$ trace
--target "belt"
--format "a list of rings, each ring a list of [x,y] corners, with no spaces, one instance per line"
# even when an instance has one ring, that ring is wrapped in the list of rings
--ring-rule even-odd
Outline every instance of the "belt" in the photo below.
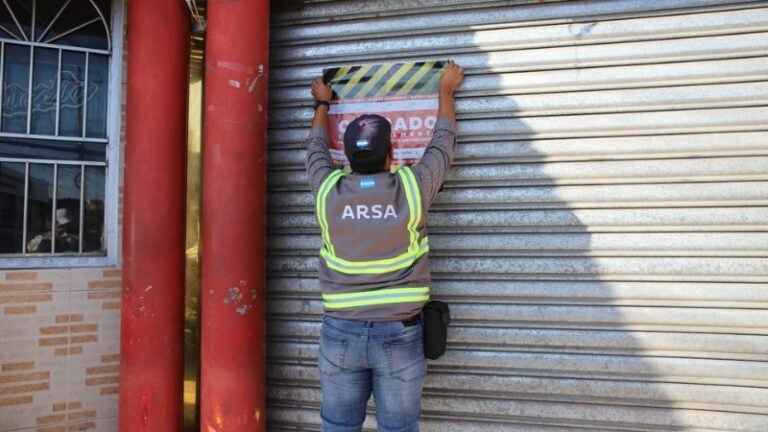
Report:
[[[402,322],[404,326],[408,327],[416,325],[419,323],[420,317],[419,315],[414,316],[414,317],[407,320],[403,320]]]

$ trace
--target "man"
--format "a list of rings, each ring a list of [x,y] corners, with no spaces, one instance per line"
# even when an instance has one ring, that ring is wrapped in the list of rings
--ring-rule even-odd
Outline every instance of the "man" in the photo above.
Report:
[[[372,392],[375,400],[378,430],[382,432],[405,432],[418,431],[422,390],[426,371],[420,313],[429,296],[428,240],[426,231],[427,211],[438,192],[454,156],[456,139],[454,92],[463,80],[463,69],[451,60],[440,78],[438,116],[431,141],[417,165],[390,172],[391,152],[391,126],[385,118],[377,115],[363,115],[349,124],[344,135],[344,149],[352,170],[349,174],[334,169],[328,148],[327,115],[333,90],[318,77],[312,84],[312,94],[316,101],[308,143],[307,169],[323,241],[319,263],[319,278],[325,310],[320,342],[319,367],[322,389],[322,430],[328,432],[360,431],[365,417],[366,404]]]
[[[55,252],[77,252],[79,249],[79,236],[69,233],[71,226],[71,215],[69,210],[65,208],[58,208],[55,214],[55,229],[56,235]],[[27,244],[26,251],[30,253],[44,252],[48,253],[52,252],[52,232],[49,230],[32,238]]]

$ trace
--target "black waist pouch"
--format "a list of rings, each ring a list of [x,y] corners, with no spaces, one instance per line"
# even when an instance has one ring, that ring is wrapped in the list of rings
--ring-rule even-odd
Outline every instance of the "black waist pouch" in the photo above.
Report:
[[[440,301],[430,301],[423,307],[424,335],[424,351],[426,358],[433,360],[440,358],[445,352],[447,340],[447,328],[450,321],[450,312],[447,304]]]

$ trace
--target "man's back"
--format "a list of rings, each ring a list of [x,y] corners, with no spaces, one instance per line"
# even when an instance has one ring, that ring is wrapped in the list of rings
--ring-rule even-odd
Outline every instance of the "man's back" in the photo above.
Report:
[[[395,173],[386,172],[346,175],[340,170],[333,171],[320,186],[317,199],[317,213],[323,240],[319,270],[319,280],[323,295],[326,314],[340,318],[376,321],[391,321],[411,318],[418,313],[428,299],[429,284],[428,241],[426,230],[426,211],[422,203],[418,182],[409,167],[402,167]],[[386,294],[373,291],[387,289]]]

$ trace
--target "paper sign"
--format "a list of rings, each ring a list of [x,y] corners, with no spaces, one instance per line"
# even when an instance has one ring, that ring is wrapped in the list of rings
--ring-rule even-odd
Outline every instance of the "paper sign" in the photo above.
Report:
[[[388,119],[392,127],[392,165],[412,165],[419,161],[430,140],[437,117],[439,80],[445,63],[441,61],[394,63],[375,65],[347,66],[323,70],[324,81],[331,84],[334,95],[329,112],[329,135],[331,140],[329,149],[337,167],[349,165],[344,153],[343,138],[346,126],[356,118],[364,114],[378,114]]]

